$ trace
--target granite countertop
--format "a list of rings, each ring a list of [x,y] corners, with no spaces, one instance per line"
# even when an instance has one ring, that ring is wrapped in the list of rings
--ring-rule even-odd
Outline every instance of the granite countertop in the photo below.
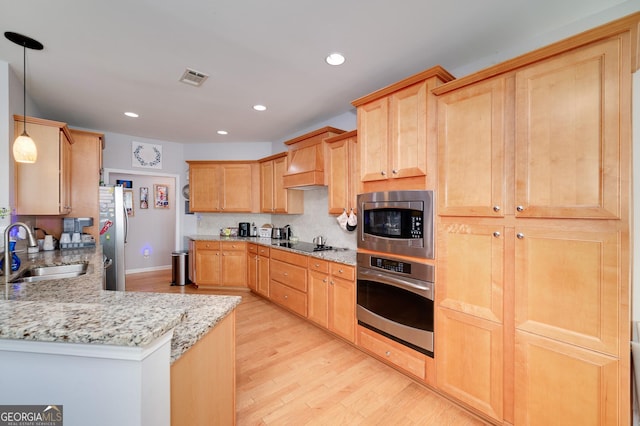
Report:
[[[294,252],[313,257],[353,266],[357,265],[356,250],[344,248],[337,248],[334,250],[311,252],[301,251],[294,248],[290,248],[278,246],[277,243],[285,241],[276,239],[253,237],[242,237],[224,236],[205,234],[198,234],[187,237],[195,241],[233,241],[253,243],[288,251]]]
[[[27,283],[10,284],[7,299],[3,276],[0,286],[0,339],[11,339],[47,342],[59,342],[129,346],[145,346],[174,328],[171,344],[171,363],[176,360],[236,307],[242,301],[240,296],[225,296],[159,293],[119,292],[102,290],[102,253],[100,247],[93,249],[66,250],[29,255],[28,262],[23,261],[24,266],[72,263],[86,261],[90,264],[87,274],[80,277]]]

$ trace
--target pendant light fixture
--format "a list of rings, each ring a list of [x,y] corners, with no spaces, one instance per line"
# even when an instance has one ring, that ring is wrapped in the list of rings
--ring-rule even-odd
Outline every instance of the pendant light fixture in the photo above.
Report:
[[[7,39],[23,47],[23,110],[24,112],[23,117],[24,121],[22,134],[14,141],[13,148],[13,154],[16,162],[27,163],[35,163],[37,158],[37,148],[34,142],[28,134],[26,130],[26,48],[37,50],[43,50],[43,44],[29,37],[13,32],[5,32],[4,34]]]

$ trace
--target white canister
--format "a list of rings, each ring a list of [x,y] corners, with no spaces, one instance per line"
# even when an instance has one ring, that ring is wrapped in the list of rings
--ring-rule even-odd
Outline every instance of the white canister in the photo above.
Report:
[[[49,251],[54,250],[53,236],[51,235],[46,235],[44,241],[43,248],[45,251]]]

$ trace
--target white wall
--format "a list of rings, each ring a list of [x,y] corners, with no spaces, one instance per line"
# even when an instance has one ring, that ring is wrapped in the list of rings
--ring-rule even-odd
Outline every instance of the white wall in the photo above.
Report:
[[[11,157],[9,140],[13,135],[13,129],[11,116],[9,110],[9,68],[7,62],[0,61],[0,129],[4,129],[0,134],[0,188],[10,188],[10,172],[13,161],[10,161]],[[0,190],[0,209],[4,208],[9,209],[10,205],[10,192],[6,190]],[[0,217],[0,234],[10,223],[10,216]],[[0,238],[0,248],[4,246],[3,238]]]
[[[132,181],[133,209],[133,215],[129,216],[127,242],[125,246],[125,273],[132,273],[169,268],[171,264],[171,253],[176,249],[176,209],[182,202],[181,198],[177,199],[171,194],[168,199],[169,209],[154,208],[154,185],[166,185],[169,189],[169,194],[175,193],[175,178],[166,175],[162,176],[156,175],[120,173],[109,173],[109,184],[116,184],[119,179]],[[148,208],[144,209],[140,208],[140,187],[148,187]]]

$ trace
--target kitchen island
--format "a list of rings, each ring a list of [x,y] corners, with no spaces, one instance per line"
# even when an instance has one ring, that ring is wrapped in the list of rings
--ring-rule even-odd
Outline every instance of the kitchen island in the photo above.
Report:
[[[124,425],[157,424],[190,424],[193,413],[202,413],[201,408],[186,404],[202,403],[206,389],[217,389],[214,396],[210,390],[204,413],[214,409],[227,419],[217,424],[231,424],[235,413],[235,366],[234,309],[240,303],[241,297],[229,296],[113,292],[102,290],[102,254],[100,248],[41,253],[30,257],[24,266],[61,263],[90,262],[87,274],[79,277],[30,283],[10,284],[7,292],[2,281],[0,308],[0,375],[3,385],[0,390],[0,400],[5,404],[33,405],[39,404],[64,406],[64,424]],[[223,410],[214,402],[217,397],[227,409]],[[197,379],[196,385],[191,389],[189,382]]]

